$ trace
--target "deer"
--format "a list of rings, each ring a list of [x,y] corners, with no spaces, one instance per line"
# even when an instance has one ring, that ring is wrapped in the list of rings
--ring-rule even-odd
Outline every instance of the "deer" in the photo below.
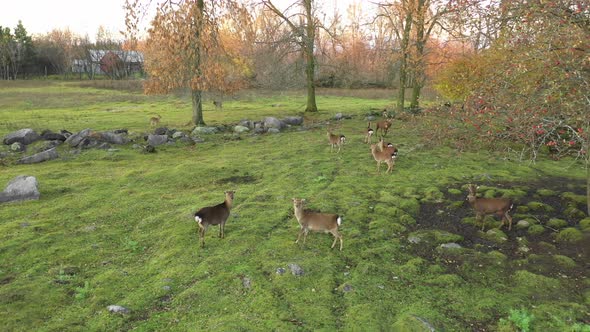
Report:
[[[335,146],[338,146],[338,150],[337,153],[340,152],[342,146],[345,142],[346,138],[344,135],[335,135],[328,131],[327,134],[331,148],[331,152],[333,152]]]
[[[484,230],[485,224],[483,218],[486,215],[495,214],[502,217],[502,223],[500,227],[504,226],[506,219],[508,222],[508,230],[511,230],[512,218],[509,214],[509,212],[513,207],[513,202],[507,198],[476,198],[476,192],[479,187],[473,184],[468,184],[468,193],[467,200],[475,211],[476,215],[476,221],[482,220],[482,231]]]
[[[225,201],[214,206],[203,207],[194,214],[194,218],[198,225],[199,229],[199,235],[202,249],[205,246],[204,240],[206,231],[209,225],[219,225],[219,237],[223,239],[224,237],[224,230],[225,224],[230,214],[230,211],[232,207],[235,191],[225,191]]]
[[[150,125],[153,126],[157,126],[159,124],[161,117],[158,113],[157,116],[151,117],[150,120]]]
[[[397,151],[398,151],[391,142],[385,143],[383,137],[381,137],[377,144],[377,147],[379,151],[383,151],[386,149],[388,149],[396,153],[396,158],[397,156]]]
[[[371,122],[368,122],[368,125],[365,137],[364,142],[368,144],[371,144],[372,137],[374,133],[374,131],[371,127]]]
[[[376,124],[376,131],[378,134],[379,130],[380,128],[381,130],[382,136],[386,136],[388,131],[392,124],[393,120],[394,119],[387,119],[379,121]]]
[[[320,213],[308,211],[303,209],[305,199],[301,199],[293,198],[294,212],[296,218],[299,224],[301,229],[295,242],[298,243],[303,234],[303,244],[305,244],[307,235],[310,231],[330,233],[335,237],[331,247],[333,249],[337,241],[340,240],[340,246],[339,250],[342,251],[343,245],[343,240],[341,235],[338,230],[342,223],[342,217],[336,214]]]
[[[393,147],[389,148],[385,148],[380,152],[377,144],[371,144],[371,152],[374,158],[377,163],[377,173],[380,173],[380,166],[382,162],[385,162],[388,166],[386,173],[391,173],[395,164],[395,160],[397,157],[397,148]]]

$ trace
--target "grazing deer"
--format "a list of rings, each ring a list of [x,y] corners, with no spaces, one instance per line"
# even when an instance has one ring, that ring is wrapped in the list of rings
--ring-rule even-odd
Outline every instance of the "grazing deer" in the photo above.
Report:
[[[337,229],[341,226],[342,221],[342,217],[336,214],[317,213],[304,210],[303,207],[305,199],[299,199],[293,198],[294,210],[295,216],[301,228],[301,229],[295,242],[297,244],[303,234],[303,244],[305,244],[307,235],[309,231],[331,233],[334,237],[334,241],[331,247],[333,249],[338,239],[340,241],[340,251],[342,251],[343,243],[342,236]]]
[[[225,191],[225,201],[214,206],[205,207],[196,212],[194,216],[199,228],[199,235],[201,243],[201,247],[204,248],[205,242],[204,244],[205,233],[209,225],[220,225],[219,234],[219,238],[224,238],[224,226],[230,214],[230,210],[232,206],[235,191]]]
[[[468,192],[467,200],[475,211],[476,213],[476,221],[482,220],[482,231],[484,230],[485,224],[483,217],[490,214],[495,214],[502,217],[502,224],[500,228],[505,224],[505,220],[509,222],[508,230],[511,230],[512,220],[511,216],[507,213],[513,208],[513,202],[507,198],[476,198],[476,191],[479,187],[470,183],[468,186]]]
[[[380,152],[377,144],[371,144],[371,151],[374,158],[377,163],[377,173],[380,173],[380,166],[382,162],[385,162],[388,166],[386,173],[392,172],[393,168],[395,164],[395,160],[397,157],[397,149],[394,147],[389,148],[385,148]]]
[[[385,119],[387,120],[382,120],[376,123],[376,131],[378,134],[379,130],[381,128],[382,136],[386,136],[388,131],[392,124],[393,120],[394,119]]]
[[[160,122],[161,117],[158,113],[157,116],[151,117],[150,120],[150,125],[153,126],[157,126]]]
[[[369,121],[366,134],[364,142],[368,144],[371,144],[372,137],[374,133],[374,131],[371,127],[371,123]]]
[[[331,152],[333,152],[334,147],[338,145],[338,149],[337,153],[340,152],[342,146],[345,142],[346,138],[344,135],[335,135],[328,131],[327,134],[331,148]]]
[[[396,153],[396,158],[397,156],[397,151],[398,151],[391,142],[385,143],[383,137],[381,137],[377,144],[377,147],[379,151],[383,151],[386,149],[388,149]]]

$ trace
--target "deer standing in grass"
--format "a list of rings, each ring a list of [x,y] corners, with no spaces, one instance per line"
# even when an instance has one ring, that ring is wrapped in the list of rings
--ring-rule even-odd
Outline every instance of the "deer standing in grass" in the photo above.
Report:
[[[206,231],[209,225],[220,225],[219,234],[219,238],[224,238],[224,226],[230,214],[230,210],[233,204],[234,195],[235,191],[225,191],[225,201],[214,206],[205,207],[196,212],[194,216],[199,228],[199,235],[202,249],[205,246],[204,240]]]
[[[511,230],[512,218],[508,213],[513,207],[513,202],[507,198],[476,198],[476,192],[479,187],[473,184],[468,184],[468,192],[467,200],[470,204],[476,213],[476,221],[482,220],[482,231],[484,230],[485,224],[484,218],[486,215],[495,214],[502,218],[502,223],[500,229],[508,220],[508,230]]]
[[[371,123],[369,121],[366,133],[364,142],[368,144],[371,144],[373,133],[374,135],[374,131],[371,127]]]
[[[382,162],[385,162],[388,166],[386,173],[391,173],[395,164],[395,160],[397,157],[397,148],[393,147],[389,148],[382,148],[381,152],[378,144],[371,144],[371,152],[374,158],[377,163],[377,173],[380,173],[380,166]]]
[[[299,199],[293,198],[294,210],[295,216],[301,228],[301,229],[295,242],[297,244],[303,234],[303,244],[305,244],[307,235],[309,231],[331,233],[334,237],[334,241],[331,247],[333,249],[338,239],[340,241],[340,251],[342,251],[343,245],[342,235],[339,233],[338,229],[341,225],[342,221],[342,217],[336,214],[319,213],[303,210],[305,199]]]
[[[338,146],[338,150],[337,153],[340,152],[342,146],[345,142],[346,138],[344,135],[335,135],[328,131],[327,134],[331,148],[331,152],[333,152],[335,146]]]
[[[150,125],[152,126],[156,126],[160,123],[161,117],[158,113],[156,116],[150,118]]]
[[[382,120],[376,123],[376,132],[378,133],[381,128],[381,130],[382,136],[386,136],[388,131],[392,124],[393,120],[394,119],[384,119],[386,120]]]

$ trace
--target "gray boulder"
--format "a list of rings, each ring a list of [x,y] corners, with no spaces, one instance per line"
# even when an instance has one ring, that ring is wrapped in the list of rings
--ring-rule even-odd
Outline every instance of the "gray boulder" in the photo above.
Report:
[[[214,127],[197,127],[192,131],[191,135],[196,136],[197,136],[201,134],[214,134],[218,132],[219,131],[218,128]]]
[[[30,144],[38,140],[40,137],[34,130],[29,128],[25,128],[8,134],[4,137],[3,144],[10,145],[14,143],[14,142],[18,142],[26,145]]]
[[[172,138],[175,139],[179,139],[187,136],[186,135],[184,132],[180,131],[176,131],[172,134]]]
[[[107,305],[107,310],[112,313],[125,314],[131,313],[129,309],[119,305],[109,305],[108,307]]]
[[[88,128],[85,129],[75,134],[70,135],[65,141],[68,144],[72,147],[77,147],[86,138],[92,133],[92,130]]]
[[[291,263],[287,265],[291,271],[292,274],[296,276],[302,276],[304,275],[304,271],[299,265],[294,263]]]
[[[44,151],[38,153],[33,155],[22,158],[18,161],[18,163],[23,164],[29,164],[38,163],[58,158],[59,156],[55,148],[51,148],[51,149]]]
[[[276,128],[269,128],[267,131],[267,133],[275,134],[280,133],[280,130]]]
[[[67,139],[66,138],[64,135],[57,133],[55,133],[48,131],[42,134],[41,138],[44,140],[52,141],[57,140],[63,142]]]
[[[0,192],[0,202],[20,201],[27,200],[38,200],[40,196],[40,193],[38,189],[38,183],[36,178],[32,176],[21,175],[11,180],[6,187],[3,192]]]
[[[166,135],[168,131],[168,128],[166,127],[159,127],[154,130],[154,134],[157,135]]]
[[[245,119],[240,121],[239,124],[241,126],[248,127],[246,128],[253,129],[254,127],[254,122],[250,120]]]
[[[128,138],[121,134],[117,134],[113,132],[104,132],[102,133],[101,134],[102,140],[108,143],[113,144],[125,144],[129,142]]]
[[[148,145],[155,147],[156,146],[164,144],[168,141],[168,136],[166,135],[155,135],[150,134],[148,137],[147,141]]]
[[[344,117],[343,113],[338,113],[334,115],[334,120],[340,120],[344,118]]]
[[[264,119],[264,127],[269,128],[281,129],[285,127],[285,123],[278,119],[274,117],[267,117],[265,118]]]
[[[235,126],[233,130],[234,130],[235,133],[241,133],[248,132],[250,130],[249,128],[245,126],[244,126],[239,125]]]
[[[290,125],[299,125],[303,124],[303,117],[301,116],[289,116],[282,119],[283,123]]]

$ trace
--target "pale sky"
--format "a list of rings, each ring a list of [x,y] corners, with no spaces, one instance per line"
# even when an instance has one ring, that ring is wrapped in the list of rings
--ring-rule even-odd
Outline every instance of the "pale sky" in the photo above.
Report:
[[[121,37],[118,31],[125,30],[124,19],[125,13],[123,7],[125,0],[3,0],[0,9],[0,26],[14,29],[20,19],[29,34],[45,34],[56,28],[63,29],[68,28],[72,31],[82,36],[87,35],[94,40],[100,25],[109,30],[116,39]],[[326,9],[336,4],[340,7],[340,13],[345,15],[347,6],[355,0],[315,0]],[[274,0],[278,7],[283,9],[285,4],[293,3],[293,0]],[[356,0],[364,4],[363,7],[370,7],[369,0]]]

